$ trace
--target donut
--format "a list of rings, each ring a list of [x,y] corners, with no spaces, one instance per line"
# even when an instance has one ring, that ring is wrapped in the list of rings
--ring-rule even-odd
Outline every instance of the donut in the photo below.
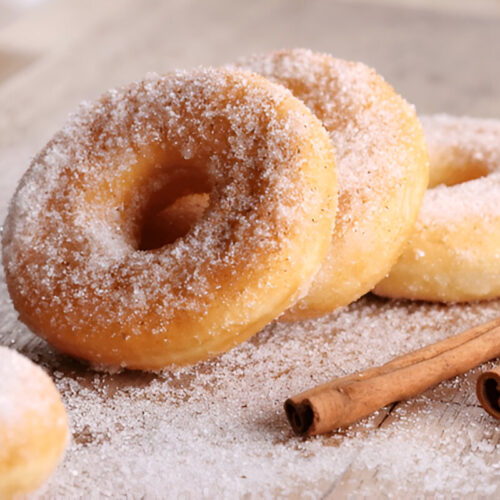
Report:
[[[387,277],[376,286],[374,292],[379,296],[443,302],[465,302],[500,297],[500,120],[436,115],[422,118],[430,154],[430,181],[414,231],[404,252]]]
[[[52,473],[61,459],[68,441],[69,433],[66,413],[58,392],[50,377],[39,367],[23,356],[13,350],[0,346],[0,499],[8,499],[32,491],[40,486]]]
[[[321,121],[329,133],[336,151],[339,188],[339,205],[335,227],[327,256],[313,282],[308,294],[282,317],[289,320],[318,316],[350,303],[369,291],[386,275],[401,253],[412,231],[428,180],[428,158],[422,129],[413,107],[398,95],[375,71],[360,63],[350,62],[302,49],[275,52],[261,56],[254,56],[239,62],[238,67],[253,71],[287,87],[312,110]]]
[[[202,68],[191,71],[177,71],[163,76],[151,75],[139,82],[106,93],[94,103],[84,103],[37,156],[21,180],[9,208],[3,236],[3,260],[9,292],[22,322],[60,351],[96,364],[150,370],[193,363],[223,352],[252,335],[305,294],[326,253],[334,221],[337,199],[336,171],[331,140],[318,119],[286,89],[254,74],[238,70]],[[142,239],[144,223],[182,196],[193,193],[208,193],[210,204],[186,234],[156,249]]]

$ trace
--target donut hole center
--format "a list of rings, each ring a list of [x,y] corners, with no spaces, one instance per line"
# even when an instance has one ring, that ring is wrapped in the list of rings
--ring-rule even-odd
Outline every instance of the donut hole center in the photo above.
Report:
[[[112,192],[116,193],[118,204],[126,207],[121,213],[121,223],[125,238],[133,245],[136,250],[145,251],[158,249],[172,243],[179,238],[187,234],[192,227],[204,214],[210,203],[210,194],[214,187],[213,178],[204,162],[205,158],[184,159],[176,150],[157,148],[154,145],[141,151],[141,158],[132,169],[126,171],[127,177],[123,179],[118,177]]]
[[[196,222],[202,218],[208,207],[210,202],[210,195],[207,193],[193,193],[181,196],[155,211],[147,214],[143,221],[139,244],[139,250],[153,250],[172,243],[179,238],[186,235]]]
[[[480,161],[464,161],[448,167],[444,168],[431,169],[430,173],[429,188],[431,188],[441,184],[448,186],[452,186],[460,184],[484,177],[488,175],[489,171],[486,165]]]

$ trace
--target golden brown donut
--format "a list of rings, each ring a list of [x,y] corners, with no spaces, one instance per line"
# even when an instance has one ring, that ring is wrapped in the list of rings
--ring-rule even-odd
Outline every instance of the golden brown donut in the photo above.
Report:
[[[223,352],[252,335],[304,295],[327,250],[336,208],[336,175],[332,148],[327,132],[307,108],[286,89],[252,73],[225,69],[201,69],[151,77],[120,89],[109,91],[94,103],[84,103],[63,128],[37,156],[22,179],[10,206],[3,237],[3,259],[9,292],[22,321],[59,350],[96,363],[140,369],[160,369],[168,365],[191,363]],[[205,213],[185,235],[159,248],[145,249],[141,244],[144,222],[187,193],[209,193],[210,203]]]
[[[42,369],[15,351],[0,346],[0,499],[10,499],[29,492],[39,487],[52,473],[61,459],[67,444],[69,433],[66,413],[58,392],[52,381]]]
[[[391,88],[375,71],[360,63],[349,62],[307,50],[296,49],[276,52],[240,61],[238,66],[260,74],[287,87],[313,111],[329,132],[335,148],[339,182],[339,206],[335,228],[327,256],[306,297],[285,314],[285,319],[298,319],[320,315],[350,303],[369,291],[386,275],[401,253],[413,227],[428,180],[428,159],[423,133],[414,109]]]
[[[429,148],[431,166],[430,171],[430,188],[426,193],[414,231],[402,255],[387,277],[377,285],[374,292],[380,296],[446,302],[461,302],[495,298],[500,296],[500,121],[443,115],[422,118]]]

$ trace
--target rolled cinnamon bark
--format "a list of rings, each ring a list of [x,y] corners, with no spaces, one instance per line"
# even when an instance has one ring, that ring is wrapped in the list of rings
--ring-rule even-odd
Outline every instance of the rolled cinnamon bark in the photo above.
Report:
[[[442,341],[397,358],[382,366],[337,379],[288,399],[285,403],[285,411],[294,431],[302,435],[318,434],[345,427],[383,407],[393,402],[413,397],[444,380],[463,373],[484,362],[500,356],[500,318]]]
[[[491,415],[497,419],[500,419],[500,365],[495,368],[485,372],[480,375],[477,381],[476,390],[479,401],[483,408]]]

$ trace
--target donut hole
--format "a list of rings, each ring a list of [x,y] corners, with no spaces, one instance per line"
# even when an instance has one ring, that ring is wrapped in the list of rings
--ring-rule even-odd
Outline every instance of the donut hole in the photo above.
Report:
[[[177,239],[187,234],[191,228],[205,213],[210,203],[210,195],[207,193],[191,193],[178,198],[173,202],[155,212],[148,215],[143,222],[139,246],[139,250],[150,250],[158,248],[173,242]]]
[[[446,168],[431,168],[430,173],[429,186],[427,187],[431,188],[441,184],[448,186],[453,186],[487,176],[490,173],[487,167],[482,161],[476,161],[471,160],[467,161],[458,162],[453,165],[446,166]]]
[[[174,157],[173,161],[148,151],[144,162],[137,165],[133,172],[139,171],[140,175],[135,177],[135,190],[127,194],[117,188],[118,203],[124,203],[127,208],[122,214],[122,226],[125,237],[137,250],[144,251],[158,249],[173,242],[188,233],[191,228],[203,215],[209,206],[213,183],[207,168],[200,165],[201,161],[192,161]]]

